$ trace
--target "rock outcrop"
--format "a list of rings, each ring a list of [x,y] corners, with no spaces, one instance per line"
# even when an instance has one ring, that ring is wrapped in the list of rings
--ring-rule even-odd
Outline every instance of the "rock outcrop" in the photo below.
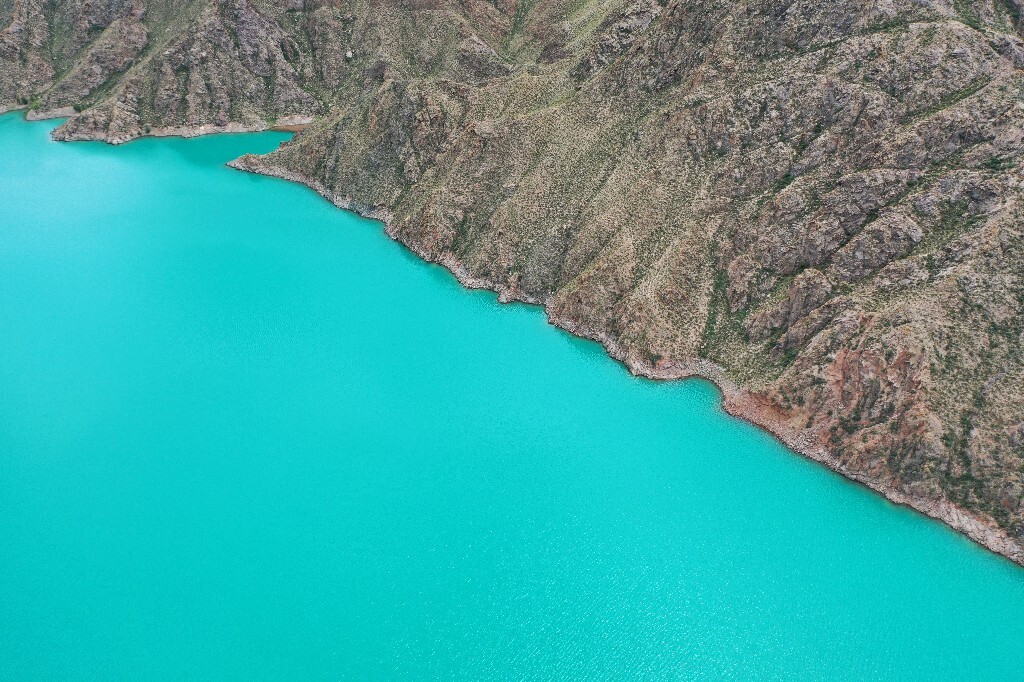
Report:
[[[386,220],[388,232],[427,259],[447,265],[467,284],[494,288],[502,298],[542,303],[555,323],[601,342],[635,372],[654,377],[708,376],[724,387],[727,408],[770,429],[795,448],[899,501],[940,519],[1019,563],[1024,563],[1024,231],[1021,156],[1024,145],[1024,44],[1018,0],[787,0],[566,3],[322,0],[56,3],[16,0],[0,13],[0,106],[72,113],[55,137],[120,142],[143,135],[265,128],[281,121],[313,120],[312,125],[270,156],[240,158],[237,167],[305,182],[341,206]]]

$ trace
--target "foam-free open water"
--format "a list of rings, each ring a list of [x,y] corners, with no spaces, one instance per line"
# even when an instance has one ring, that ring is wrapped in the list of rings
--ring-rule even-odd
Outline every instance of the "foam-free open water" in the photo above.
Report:
[[[48,141],[53,123],[28,123],[12,113],[0,118],[0,679],[509,679],[596,678],[1017,679],[1024,677],[1024,570],[786,450],[767,435],[722,413],[715,388],[700,381],[657,383],[633,378],[598,347],[548,326],[539,308],[499,305],[491,293],[464,291],[445,270],[422,263],[384,235],[379,225],[338,210],[302,186],[230,170],[223,163],[245,152],[268,152],[286,136],[270,134],[137,141],[121,147]]]

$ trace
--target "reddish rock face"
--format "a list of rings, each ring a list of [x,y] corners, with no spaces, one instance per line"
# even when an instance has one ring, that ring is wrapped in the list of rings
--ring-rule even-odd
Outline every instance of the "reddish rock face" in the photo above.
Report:
[[[1024,562],[1024,413],[1021,152],[1024,141],[1024,54],[1018,2],[907,0],[815,3],[694,1],[598,3],[374,2],[209,0],[197,3],[8,1],[0,10],[0,107],[23,106],[72,114],[55,136],[118,142],[142,135],[264,128],[278,122],[316,121],[290,143],[265,158],[245,157],[238,166],[306,182],[340,205],[387,219],[389,233],[426,258],[445,264],[466,284],[495,288],[503,299],[544,303],[556,324],[599,340],[635,371],[664,379],[702,373],[723,385],[728,408],[773,430],[792,446],[887,494],[946,521],[997,550]]]

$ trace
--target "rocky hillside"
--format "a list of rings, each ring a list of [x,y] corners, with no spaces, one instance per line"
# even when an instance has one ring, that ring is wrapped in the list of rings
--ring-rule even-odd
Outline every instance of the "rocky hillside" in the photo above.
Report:
[[[602,342],[634,371],[659,378],[708,375],[726,390],[727,408],[772,430],[794,447],[898,500],[944,521],[1024,564],[1024,189],[1024,47],[1020,0],[670,0],[501,1],[289,0],[0,0],[0,108],[27,107],[33,116],[69,115],[55,137],[120,142],[142,135],[264,128],[279,123],[313,121],[295,140],[267,157],[242,157],[236,166],[305,182],[337,203],[386,220],[389,232],[425,258],[448,265],[466,284],[496,289],[502,297],[543,303],[556,324]]]

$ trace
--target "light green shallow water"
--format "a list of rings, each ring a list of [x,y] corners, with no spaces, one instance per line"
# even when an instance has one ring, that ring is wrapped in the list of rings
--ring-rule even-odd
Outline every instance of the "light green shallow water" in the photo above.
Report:
[[[0,123],[0,679],[508,679],[597,678],[1020,679],[1024,676],[1024,570],[790,452],[761,432],[722,413],[715,388],[703,382],[660,384],[632,378],[597,346],[548,327],[538,308],[498,305],[491,293],[464,291],[444,270],[420,262],[384,235],[380,226],[337,210],[302,186],[228,170],[222,163],[247,151],[268,151],[285,137],[273,134],[140,141],[121,147],[49,142],[50,123],[29,123],[9,114]]]

